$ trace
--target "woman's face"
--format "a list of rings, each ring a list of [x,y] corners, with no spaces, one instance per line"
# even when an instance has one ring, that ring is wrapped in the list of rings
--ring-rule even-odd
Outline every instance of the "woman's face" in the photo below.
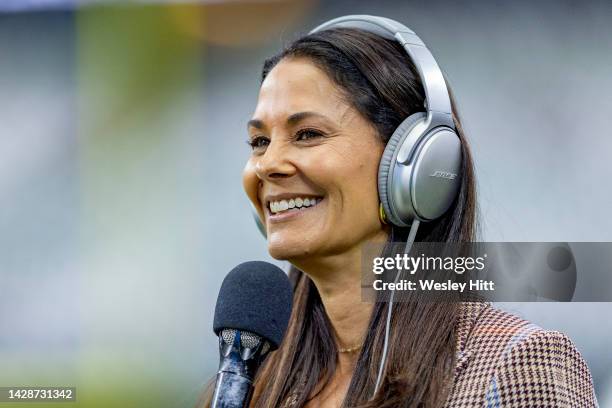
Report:
[[[377,171],[384,147],[370,123],[342,98],[338,88],[326,74],[306,58],[284,58],[272,69],[262,84],[253,118],[248,125],[249,138],[253,151],[243,171],[243,187],[266,227],[269,253],[275,258],[290,260],[337,255],[358,247],[361,242],[384,232],[378,217]]]

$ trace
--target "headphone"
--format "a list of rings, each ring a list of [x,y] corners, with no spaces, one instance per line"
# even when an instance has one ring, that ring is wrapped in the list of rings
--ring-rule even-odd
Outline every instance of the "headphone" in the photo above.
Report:
[[[399,42],[413,61],[425,91],[425,112],[414,113],[401,122],[387,143],[380,161],[378,173],[378,191],[381,205],[389,222],[398,227],[410,227],[404,253],[408,254],[412,248],[420,222],[427,222],[439,218],[450,208],[458,193],[461,181],[462,148],[453,120],[450,96],[442,73],[434,58],[421,39],[410,29],[398,22],[387,18],[367,15],[349,15],[330,20],[313,29],[310,34],[334,28],[354,28],[370,32],[385,38]],[[395,291],[391,292],[386,315],[384,343],[377,377],[372,397],[376,394],[381,384],[386,364]],[[262,235],[266,238],[266,229],[253,207],[253,216]],[[395,283],[399,280],[401,271],[397,272]]]
[[[450,98],[442,72],[431,53],[420,38],[410,29],[398,22],[387,18],[367,15],[349,15],[330,20],[313,29],[310,34],[334,28],[351,28],[360,29],[400,43],[414,63],[424,88],[426,97],[425,106],[426,112],[417,112],[407,117],[396,129],[387,143],[380,161],[378,173],[378,191],[380,201],[389,222],[399,227],[410,227],[415,220],[425,222],[437,219],[449,209],[458,193],[461,181],[461,165],[462,161],[461,144],[453,122]],[[253,215],[261,234],[266,236],[266,230],[258,214],[254,210]]]

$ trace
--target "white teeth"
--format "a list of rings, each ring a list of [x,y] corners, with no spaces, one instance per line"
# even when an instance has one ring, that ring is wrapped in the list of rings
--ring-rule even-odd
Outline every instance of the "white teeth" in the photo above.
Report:
[[[322,198],[304,198],[299,197],[286,200],[270,201],[269,206],[271,212],[275,214],[284,211],[291,209],[301,209],[314,206],[320,202]]]

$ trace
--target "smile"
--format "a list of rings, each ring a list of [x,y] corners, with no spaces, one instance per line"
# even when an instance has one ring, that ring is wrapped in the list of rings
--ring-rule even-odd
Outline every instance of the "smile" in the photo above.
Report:
[[[272,214],[278,214],[286,212],[300,211],[316,206],[324,198],[320,197],[296,197],[269,202],[269,209]]]

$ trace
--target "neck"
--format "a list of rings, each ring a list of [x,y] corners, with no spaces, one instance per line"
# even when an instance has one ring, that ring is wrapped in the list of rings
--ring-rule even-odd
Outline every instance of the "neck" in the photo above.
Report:
[[[306,260],[291,260],[293,264],[308,275],[313,280],[334,330],[338,349],[352,348],[363,344],[374,304],[369,302],[363,302],[361,296],[362,267],[361,269],[363,243],[342,253],[323,257],[311,257]],[[338,359],[340,372],[352,370],[359,355],[359,350],[348,353],[339,353]],[[379,241],[385,241],[387,234],[382,231],[372,240]]]

